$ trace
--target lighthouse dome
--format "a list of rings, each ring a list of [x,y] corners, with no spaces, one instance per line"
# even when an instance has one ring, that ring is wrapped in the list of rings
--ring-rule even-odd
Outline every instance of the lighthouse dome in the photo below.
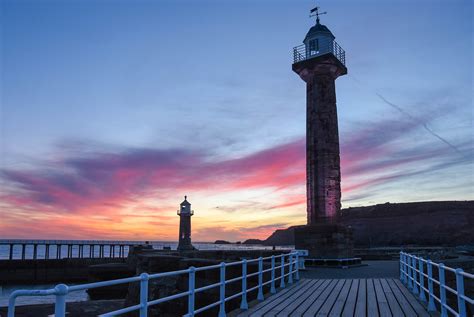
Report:
[[[192,205],[187,201],[187,196],[184,196],[185,199],[184,200],[181,204],[182,207],[188,206]]]
[[[312,39],[319,37],[324,37],[328,38],[335,39],[335,37],[332,33],[326,26],[321,24],[318,22],[317,24],[310,28],[303,42],[307,43],[306,42],[307,40]]]
[[[305,46],[305,55],[306,59],[315,57],[329,53],[334,54],[334,42],[335,37],[332,33],[326,26],[319,23],[319,18],[316,23],[308,32],[303,42]]]

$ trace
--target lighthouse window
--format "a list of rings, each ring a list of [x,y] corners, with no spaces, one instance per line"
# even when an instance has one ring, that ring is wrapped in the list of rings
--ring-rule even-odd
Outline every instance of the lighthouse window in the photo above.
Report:
[[[314,39],[309,42],[309,47],[310,53],[311,55],[319,53],[319,44],[318,39]]]

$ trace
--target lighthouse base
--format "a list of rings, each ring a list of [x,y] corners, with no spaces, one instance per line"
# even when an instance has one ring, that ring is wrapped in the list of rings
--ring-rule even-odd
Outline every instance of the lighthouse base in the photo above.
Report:
[[[330,223],[321,223],[323,224],[309,225],[295,228],[295,249],[301,249],[308,250],[309,254],[308,258],[325,259],[344,259],[353,258],[353,233],[352,228],[338,224]]]
[[[193,251],[197,249],[193,246],[193,245],[189,243],[190,244],[179,244],[177,248],[178,251]]]

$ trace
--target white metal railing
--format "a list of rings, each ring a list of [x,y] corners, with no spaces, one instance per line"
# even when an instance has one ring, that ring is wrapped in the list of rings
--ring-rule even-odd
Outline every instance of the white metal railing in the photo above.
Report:
[[[346,62],[345,52],[339,44],[334,40],[328,41],[320,41],[317,48],[310,48],[310,46],[305,44],[300,45],[293,48],[293,63],[297,63],[306,60],[323,55],[329,53],[333,54],[344,66]]]
[[[249,292],[257,290],[257,300],[264,301],[263,286],[270,284],[270,294],[276,293],[276,281],[280,280],[279,288],[284,288],[286,283],[291,284],[299,279],[300,257],[304,254],[300,251],[293,251],[289,253],[279,255],[226,263],[222,262],[219,264],[201,267],[189,267],[188,269],[175,271],[152,274],[143,273],[139,276],[114,280],[70,286],[61,283],[52,289],[42,290],[16,290],[9,296],[8,317],[15,317],[15,301],[18,296],[40,296],[55,295],[55,317],[64,317],[66,313],[66,297],[69,293],[77,291],[134,282],[140,282],[140,304],[131,306],[100,315],[104,317],[115,316],[129,312],[138,311],[140,317],[147,317],[148,307],[183,297],[188,297],[188,313],[184,316],[192,316],[219,305],[219,317],[226,316],[225,303],[234,298],[241,297],[240,309],[248,310],[247,296]],[[148,296],[148,284],[150,280],[183,274],[188,274],[188,291],[149,301]],[[195,294],[216,287],[220,289],[219,301],[197,309],[195,309]],[[220,269],[220,282],[197,288],[195,286],[195,273],[212,269]],[[242,280],[242,289],[239,293],[226,297],[225,290],[226,284]],[[242,276],[226,280],[226,267],[242,265]],[[247,278],[258,275],[258,285],[247,289]],[[258,272],[247,274],[247,265],[258,261]],[[263,276],[265,272],[270,272],[271,276],[270,280],[263,282]],[[271,261],[271,267],[264,270],[263,265],[264,260]],[[276,270],[280,270],[280,277],[275,277]],[[281,265],[275,265],[278,258]]]
[[[469,273],[465,272],[460,268],[456,269],[446,266],[442,263],[435,263],[429,260],[410,254],[404,252],[400,252],[400,280],[423,302],[428,301],[428,311],[432,312],[438,310],[435,301],[440,305],[441,317],[448,317],[448,311],[455,316],[467,317],[466,302],[474,305],[474,299],[465,295],[464,282],[464,278],[474,279],[474,275]],[[446,271],[454,273],[456,278],[456,290],[446,285],[446,278],[445,273]],[[446,290],[450,292],[457,297],[457,310],[449,305],[447,302]],[[438,281],[433,276],[433,266],[438,269]],[[435,296],[434,284],[438,285],[439,289],[439,296]],[[427,274],[424,272],[425,266]]]

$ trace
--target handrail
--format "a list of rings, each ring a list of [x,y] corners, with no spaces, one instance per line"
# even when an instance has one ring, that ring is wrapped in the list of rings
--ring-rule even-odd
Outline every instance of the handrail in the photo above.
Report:
[[[465,295],[464,288],[464,278],[474,279],[474,275],[463,271],[461,268],[454,269],[446,266],[442,263],[435,263],[431,261],[415,255],[403,252],[400,252],[400,280],[423,302],[427,302],[426,293],[428,296],[428,311],[431,312],[437,311],[437,307],[435,301],[440,305],[441,317],[447,317],[448,311],[455,316],[467,317],[466,302],[474,305],[474,299]],[[446,285],[445,271],[454,273],[456,277],[456,290]],[[457,297],[457,310],[453,307],[449,306],[447,302],[446,290],[453,294]],[[434,295],[433,283],[439,285],[439,297]],[[438,268],[438,281],[433,276],[433,266]],[[423,273],[426,266],[427,274]],[[425,282],[425,276],[427,281]]]
[[[303,44],[293,48],[293,63],[297,63],[303,61],[326,54],[330,53],[334,55],[344,66],[346,62],[344,49],[334,40],[329,40],[327,41],[320,41],[317,50],[310,49],[308,45]]]
[[[38,296],[55,295],[55,316],[64,317],[66,313],[66,297],[70,292],[133,282],[140,282],[140,304],[127,307],[100,315],[104,317],[115,316],[128,312],[139,311],[139,317],[147,317],[147,308],[154,305],[187,296],[188,300],[188,312],[186,316],[191,316],[219,305],[219,317],[226,316],[225,302],[241,296],[241,303],[240,308],[244,310],[248,309],[247,294],[257,289],[257,300],[264,301],[263,286],[271,283],[270,294],[276,293],[275,282],[280,279],[280,288],[284,288],[286,276],[288,285],[299,280],[300,259],[305,253],[298,251],[293,251],[289,253],[266,257],[227,263],[223,263],[196,268],[192,266],[187,269],[153,274],[143,273],[139,276],[107,281],[70,286],[59,284],[53,289],[41,290],[16,290],[9,296],[8,317],[15,317],[15,302],[17,297],[24,296]],[[181,274],[188,274],[188,291],[148,301],[148,288],[150,280]],[[220,269],[220,282],[197,288],[195,286],[195,274],[199,271],[211,270],[212,269]],[[218,301],[200,308],[195,309],[195,294],[216,287],[220,288]],[[225,297],[225,284],[238,281],[242,280],[242,292]],[[226,280],[226,267],[233,266],[242,264],[242,276]],[[247,290],[247,278],[258,274],[258,285]],[[258,272],[247,274],[247,263],[258,262]],[[263,270],[263,260],[271,260],[271,268]],[[269,281],[263,282],[263,274],[271,270],[271,277]],[[275,277],[276,269],[281,269],[280,277]],[[281,258],[281,265],[276,265],[276,258]]]

